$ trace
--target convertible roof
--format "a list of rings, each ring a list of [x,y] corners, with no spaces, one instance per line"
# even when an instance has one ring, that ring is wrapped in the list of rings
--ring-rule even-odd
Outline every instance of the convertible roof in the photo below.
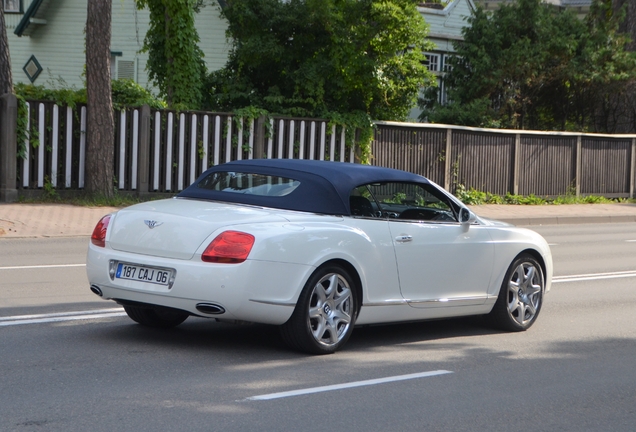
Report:
[[[281,159],[256,159],[230,162],[213,167],[204,172],[194,183],[180,193],[177,197],[182,197],[240,203],[268,207],[311,212],[323,214],[350,215],[349,197],[352,189],[365,184],[391,181],[404,182],[429,183],[424,177],[403,171],[392,169],[351,163],[305,160]],[[227,171],[279,176],[299,180],[301,184],[289,195],[278,197],[262,196],[210,190],[198,187],[198,183],[212,172],[229,172]]]

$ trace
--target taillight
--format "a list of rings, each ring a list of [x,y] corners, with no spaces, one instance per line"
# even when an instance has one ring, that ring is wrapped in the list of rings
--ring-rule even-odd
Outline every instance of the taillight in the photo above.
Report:
[[[105,241],[107,230],[111,216],[110,215],[106,215],[99,221],[95,227],[91,236],[91,242],[95,245],[101,247],[105,247]]]
[[[225,231],[219,235],[212,241],[201,255],[201,259],[206,262],[221,263],[240,263],[246,260],[251,250],[255,240],[254,236],[247,233],[235,231]]]

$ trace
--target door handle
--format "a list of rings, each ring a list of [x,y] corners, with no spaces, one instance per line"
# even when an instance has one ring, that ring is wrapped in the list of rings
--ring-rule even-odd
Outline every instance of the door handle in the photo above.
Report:
[[[395,236],[395,241],[398,242],[402,243],[404,242],[408,242],[412,241],[413,237],[410,235],[400,235],[396,237]]]

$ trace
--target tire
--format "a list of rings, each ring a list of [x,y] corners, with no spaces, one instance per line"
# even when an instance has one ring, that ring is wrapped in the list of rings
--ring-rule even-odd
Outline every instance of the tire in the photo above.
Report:
[[[189,313],[181,310],[157,306],[135,306],[125,305],[124,309],[128,316],[134,321],[142,325],[157,328],[171,328],[177,326],[183,322],[189,317]]]
[[[291,317],[280,329],[283,340],[292,348],[299,351],[312,354],[328,354],[333,353],[342,347],[347,341],[352,333],[359,308],[355,282],[348,272],[338,265],[328,265],[318,269],[310,278],[304,287]]]
[[[542,269],[537,260],[528,254],[520,254],[511,264],[504,278],[496,303],[487,318],[493,326],[502,330],[515,332],[524,331],[531,327],[536,320],[541,310],[545,288],[545,281]]]

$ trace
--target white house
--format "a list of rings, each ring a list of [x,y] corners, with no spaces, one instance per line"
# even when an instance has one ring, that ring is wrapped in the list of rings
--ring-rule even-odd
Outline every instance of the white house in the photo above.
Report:
[[[85,30],[87,11],[87,0],[0,0],[4,9],[14,82],[32,83],[49,87],[72,86],[83,87],[83,76],[85,61]],[[145,87],[149,87],[146,65],[147,55],[139,53],[149,24],[149,11],[137,10],[133,0],[112,0],[111,74],[113,78],[131,78]],[[225,65],[229,47],[225,38],[226,22],[220,18],[220,6],[216,0],[206,0],[196,18],[196,26],[201,40],[199,45],[205,55],[204,59],[209,70],[217,70]]]
[[[450,68],[449,60],[455,51],[453,43],[463,40],[462,29],[468,25],[467,18],[473,15],[476,8],[472,0],[453,0],[444,5],[437,3],[422,3],[418,4],[418,10],[429,26],[429,38],[434,44],[434,49],[426,53],[426,64],[429,70],[437,76],[437,82],[439,90],[438,96],[440,103],[446,103],[447,95],[443,77]],[[414,108],[408,116],[413,119],[417,119],[422,110]]]

